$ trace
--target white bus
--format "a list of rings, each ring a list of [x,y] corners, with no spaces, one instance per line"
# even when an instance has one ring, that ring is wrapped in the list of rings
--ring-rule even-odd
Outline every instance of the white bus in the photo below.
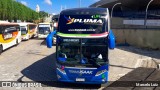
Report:
[[[50,23],[39,23],[38,26],[37,30],[38,32],[38,38],[46,38],[49,33],[53,31],[52,24]]]
[[[21,42],[21,32],[18,24],[16,23],[8,23],[10,22],[6,23],[0,22],[0,53],[1,55],[2,51],[12,46],[17,45]]]
[[[29,40],[31,38],[36,36],[37,29],[37,25],[33,23],[19,23],[21,32],[22,37],[21,35],[22,39],[23,40]]]

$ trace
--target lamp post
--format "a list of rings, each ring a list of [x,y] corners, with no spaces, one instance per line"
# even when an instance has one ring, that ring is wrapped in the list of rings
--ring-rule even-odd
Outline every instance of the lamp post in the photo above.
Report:
[[[113,10],[116,5],[120,5],[122,3],[117,3],[113,5],[111,12],[111,17],[112,19]]]
[[[151,3],[153,0],[150,0],[148,4],[147,4],[145,16],[144,25],[146,28],[147,20],[148,8]]]

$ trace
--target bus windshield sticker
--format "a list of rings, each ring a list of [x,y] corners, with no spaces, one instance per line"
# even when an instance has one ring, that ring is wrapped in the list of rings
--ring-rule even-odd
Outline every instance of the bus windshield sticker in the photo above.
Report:
[[[59,20],[59,24],[58,28],[59,32],[63,33],[74,34],[96,34],[103,33],[107,30],[107,26],[108,22],[106,19],[107,18],[102,18],[102,16],[107,17],[104,15],[61,15]]]
[[[64,16],[64,17],[67,21],[67,24],[78,23],[91,24],[103,24],[103,20],[99,18],[91,18],[89,19],[85,18],[87,19],[83,18],[85,19],[79,18],[71,18],[70,16],[68,17]]]
[[[96,31],[96,29],[70,29],[67,31]]]
[[[93,15],[90,17],[95,18],[100,18],[102,16],[100,15]]]

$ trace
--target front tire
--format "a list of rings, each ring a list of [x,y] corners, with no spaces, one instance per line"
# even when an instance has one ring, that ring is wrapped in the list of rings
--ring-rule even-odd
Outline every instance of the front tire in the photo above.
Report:
[[[3,51],[3,48],[1,44],[0,47],[0,56]]]
[[[18,46],[19,45],[18,38],[16,41],[16,46]]]

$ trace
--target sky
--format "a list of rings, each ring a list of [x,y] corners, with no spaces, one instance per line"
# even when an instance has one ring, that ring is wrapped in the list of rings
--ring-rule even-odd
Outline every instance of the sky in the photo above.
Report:
[[[67,8],[65,9],[72,8],[78,8],[79,6],[79,2],[80,0],[16,0],[16,1],[21,3],[34,10],[36,10],[36,5],[38,4],[40,7],[40,11],[44,11],[49,13],[51,14],[55,13],[53,14],[58,14],[61,10],[61,8]],[[81,8],[82,7],[87,7],[96,2],[100,0],[81,0]]]

